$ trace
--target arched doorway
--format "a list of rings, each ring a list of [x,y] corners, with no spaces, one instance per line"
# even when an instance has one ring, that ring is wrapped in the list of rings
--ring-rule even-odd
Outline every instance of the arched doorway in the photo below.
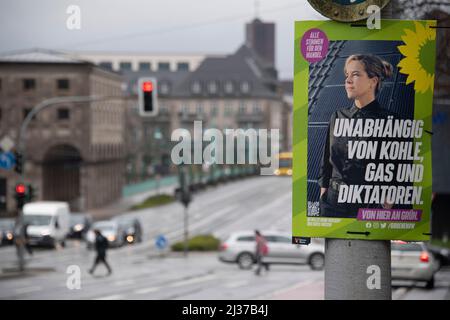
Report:
[[[72,210],[78,210],[84,206],[81,202],[80,179],[80,171],[82,160],[80,153],[77,149],[69,145],[57,145],[48,150],[44,157],[43,166],[43,199],[46,200],[65,201],[69,203]]]

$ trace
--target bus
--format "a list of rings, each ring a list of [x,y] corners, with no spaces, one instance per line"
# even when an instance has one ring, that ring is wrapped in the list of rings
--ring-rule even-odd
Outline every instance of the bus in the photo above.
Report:
[[[281,152],[283,153],[279,153],[278,157],[279,161],[279,168],[278,168],[274,170],[274,174],[277,176],[291,176],[292,174],[292,152]]]

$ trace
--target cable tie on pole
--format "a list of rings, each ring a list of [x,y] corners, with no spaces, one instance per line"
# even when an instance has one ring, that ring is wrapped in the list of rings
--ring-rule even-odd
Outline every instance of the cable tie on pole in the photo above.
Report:
[[[424,130],[425,132],[431,135],[433,135],[433,132],[428,130]]]

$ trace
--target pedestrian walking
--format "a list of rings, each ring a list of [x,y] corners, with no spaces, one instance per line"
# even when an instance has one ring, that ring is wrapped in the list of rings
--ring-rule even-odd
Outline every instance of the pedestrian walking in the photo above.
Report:
[[[108,275],[112,274],[112,270],[109,264],[107,263],[106,258],[106,253],[108,246],[108,241],[101,233],[98,229],[94,229],[95,237],[95,249],[97,253],[94,263],[92,267],[89,271],[90,274],[92,274],[99,263],[103,263],[106,267],[108,270]]]
[[[269,266],[268,264],[263,262],[263,257],[267,255],[268,253],[268,247],[266,239],[262,235],[258,230],[255,230],[256,250],[255,257],[256,255],[257,268],[255,272],[256,275],[259,275],[261,271],[261,268],[264,266],[267,272],[269,270]]]

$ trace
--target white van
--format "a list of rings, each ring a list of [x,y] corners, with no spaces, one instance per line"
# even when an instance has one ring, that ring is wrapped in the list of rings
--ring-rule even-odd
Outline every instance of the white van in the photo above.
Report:
[[[33,202],[24,205],[23,209],[24,221],[24,225],[28,225],[27,232],[30,245],[41,245],[54,247],[59,243],[63,246],[65,246],[65,241],[70,229],[70,212],[68,202],[46,201],[42,201],[40,202]]]

